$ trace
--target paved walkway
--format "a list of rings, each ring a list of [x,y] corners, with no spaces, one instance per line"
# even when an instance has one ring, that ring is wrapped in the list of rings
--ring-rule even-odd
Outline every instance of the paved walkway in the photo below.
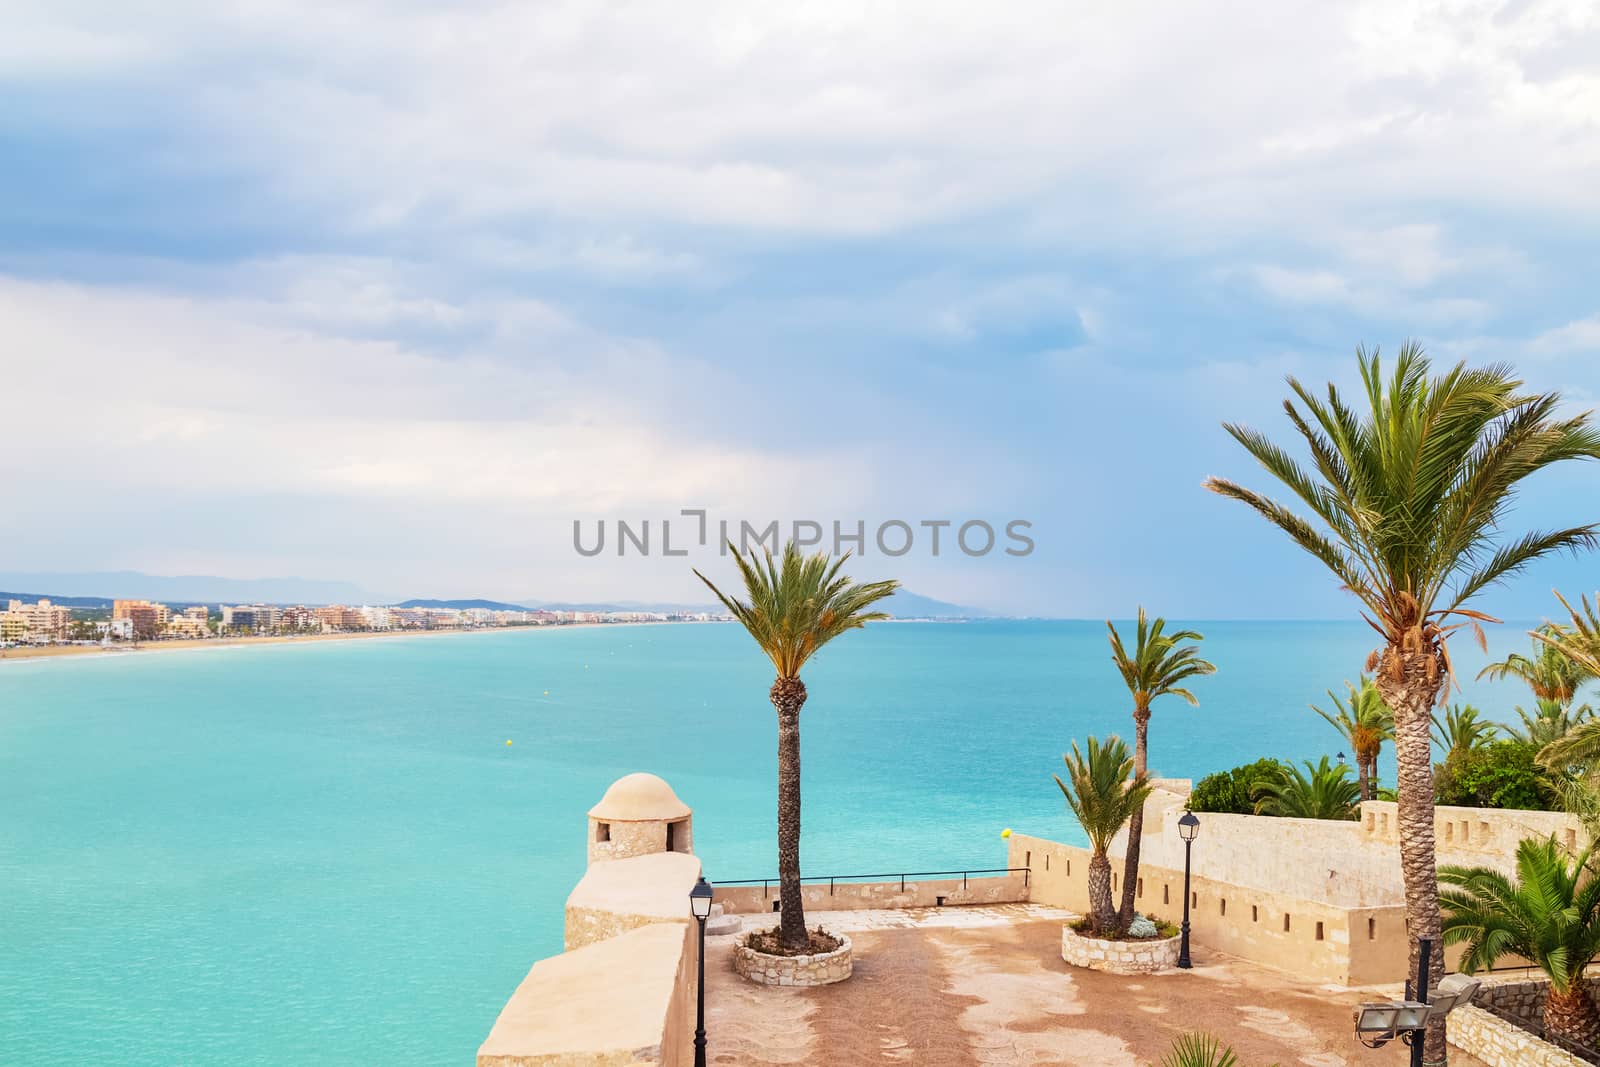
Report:
[[[1178,1034],[1198,1028],[1213,1032],[1235,1047],[1244,1067],[1303,1064],[1309,1067],[1396,1067],[1407,1062],[1407,1051],[1397,1043],[1375,1052],[1354,1040],[1350,1008],[1362,995],[1339,987],[1321,987],[1233,958],[1197,951],[1195,970],[1142,977],[1122,977],[1070,968],[1059,958],[1060,927],[1067,913],[1033,905],[808,914],[808,924],[848,933],[855,944],[854,977],[843,983],[814,990],[756,986],[732,972],[732,935],[707,941],[707,1025],[711,1063],[730,1065],[927,1065],[931,1067],[1009,1067],[1013,1065],[1083,1065],[1087,1067],[1135,1067],[1158,1062]],[[1452,1049],[1452,1067],[1482,1067]]]

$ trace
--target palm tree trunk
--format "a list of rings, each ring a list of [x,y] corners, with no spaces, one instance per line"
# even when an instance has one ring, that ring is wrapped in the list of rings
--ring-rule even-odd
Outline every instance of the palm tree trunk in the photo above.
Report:
[[[1110,884],[1110,861],[1104,852],[1095,852],[1091,858],[1088,875],[1088,885],[1091,923],[1096,933],[1107,934],[1115,931],[1117,924],[1117,916],[1113,906]]]
[[[1438,652],[1407,652],[1393,646],[1384,649],[1375,681],[1383,698],[1394,713],[1397,762],[1397,821],[1410,953],[1408,976],[1416,976],[1421,938],[1433,942],[1429,981],[1430,987],[1442,980],[1445,971],[1437,877],[1430,712],[1447,674]],[[1428,1027],[1423,1057],[1431,1064],[1445,1065],[1447,1056],[1444,1021],[1442,1017]]]
[[[1600,1047],[1600,1013],[1588,994],[1583,981],[1579,980],[1571,985],[1567,993],[1557,993],[1553,988],[1547,996],[1543,1019],[1545,1027],[1551,1035],[1579,1043],[1590,1048]]]
[[[780,913],[779,940],[784,947],[792,951],[803,951],[810,945],[803,910],[799,853],[801,822],[801,784],[799,715],[808,693],[801,679],[779,677],[774,682],[769,695],[778,715],[778,864],[780,884]]]
[[[1358,754],[1357,757],[1359,788],[1360,797],[1363,802],[1373,799],[1370,782],[1370,760]]]
[[[1119,930],[1125,931],[1132,922],[1135,911],[1135,898],[1140,860],[1140,847],[1142,835],[1143,809],[1142,804],[1133,814],[1129,822],[1120,905],[1117,915]],[[1135,762],[1135,775],[1147,774],[1147,735],[1150,712],[1136,707],[1134,715],[1136,729]]]

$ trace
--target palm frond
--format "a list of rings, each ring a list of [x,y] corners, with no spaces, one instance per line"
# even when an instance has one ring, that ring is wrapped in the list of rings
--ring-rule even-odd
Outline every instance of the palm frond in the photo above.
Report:
[[[1600,436],[1586,415],[1562,419],[1559,393],[1527,394],[1507,366],[1455,367],[1436,373],[1418,345],[1407,343],[1388,372],[1376,351],[1358,350],[1362,404],[1347,403],[1331,383],[1322,398],[1292,379],[1285,410],[1312,461],[1308,468],[1260,432],[1228,423],[1225,430],[1306,508],[1306,515],[1225,478],[1208,478],[1207,488],[1251,507],[1326,566],[1342,587],[1356,596],[1391,648],[1442,649],[1449,632],[1437,620],[1463,611],[1479,592],[1549,553],[1600,543],[1600,524],[1507,536],[1506,517],[1524,479],[1566,460],[1600,458]],[[1600,622],[1592,652],[1600,675]]]
[[[1350,779],[1348,766],[1331,764],[1328,756],[1322,756],[1318,762],[1304,761],[1306,773],[1291,765],[1284,766],[1277,780],[1260,781],[1255,787],[1257,814],[1296,818],[1345,820],[1357,818],[1357,804],[1360,799],[1358,784]]]
[[[824,552],[805,557],[793,540],[786,545],[779,563],[768,550],[763,558],[739,553],[731,541],[728,545],[745,588],[746,600],[727,595],[696,569],[694,573],[745,628],[772,662],[780,678],[796,678],[806,661],[831,640],[852,629],[889,618],[886,612],[869,610],[872,605],[893,594],[900,585],[895,580],[857,583],[839,574],[850,553],[831,560]]]
[[[1103,743],[1091,735],[1086,742],[1086,754],[1074,740],[1071,753],[1063,756],[1068,774],[1067,782],[1057,775],[1055,779],[1070,808],[1082,826],[1096,854],[1104,855],[1114,837],[1143,805],[1152,788],[1146,775],[1134,772],[1134,761],[1121,737],[1112,734]]]
[[[1515,880],[1494,869],[1448,866],[1438,869],[1445,944],[1467,944],[1459,965],[1465,974],[1493,966],[1498,959],[1508,955],[1521,956],[1543,969],[1551,980],[1552,989],[1563,993],[1582,984],[1586,968],[1600,946],[1600,889],[1590,868],[1594,845],[1569,858],[1553,836],[1546,839],[1528,838],[1518,845]]]

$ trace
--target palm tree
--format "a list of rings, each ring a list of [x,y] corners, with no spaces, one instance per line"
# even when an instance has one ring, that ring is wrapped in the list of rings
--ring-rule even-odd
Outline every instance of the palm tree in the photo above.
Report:
[[[1197,645],[1183,645],[1184,641],[1203,641],[1203,634],[1188,629],[1165,634],[1165,620],[1158,617],[1152,623],[1147,621],[1145,610],[1141,605],[1138,610],[1133,655],[1129,655],[1115,626],[1107,621],[1113,661],[1133,697],[1135,732],[1135,771],[1140,774],[1147,774],[1148,726],[1153,700],[1166,695],[1182,697],[1192,706],[1198,706],[1197,697],[1181,684],[1191,678],[1215,673],[1215,665],[1200,658]],[[1136,810],[1129,827],[1118,921],[1124,929],[1133,920],[1140,856],[1143,810]]]
[[[1376,792],[1376,766],[1383,742],[1393,738],[1393,714],[1368,676],[1361,674],[1358,685],[1347,682],[1348,706],[1330,689],[1327,694],[1337,712],[1337,716],[1312,705],[1314,711],[1342,734],[1350,744],[1357,765],[1360,800],[1374,800]]]
[[[1436,713],[1432,714],[1432,737],[1434,742],[1444,750],[1446,759],[1455,754],[1473,750],[1487,744],[1494,739],[1499,729],[1498,725],[1481,719],[1479,710],[1471,704],[1456,704],[1447,709],[1443,718]]]
[[[1113,734],[1103,744],[1091,735],[1087,740],[1087,755],[1082,754],[1074,740],[1071,754],[1063,756],[1071,785],[1055,775],[1055,780],[1089,839],[1092,852],[1088,875],[1091,925],[1097,933],[1114,933],[1120,928],[1111,897],[1110,866],[1107,851],[1114,837],[1142,807],[1151,790],[1147,775],[1136,770],[1125,743]]]
[[[1595,546],[1599,525],[1506,535],[1508,509],[1523,479],[1568,459],[1600,458],[1600,438],[1585,416],[1560,417],[1558,393],[1527,394],[1504,365],[1471,370],[1461,364],[1436,377],[1418,345],[1406,344],[1386,380],[1377,353],[1357,352],[1366,411],[1353,410],[1331,383],[1322,399],[1291,378],[1286,413],[1312,456],[1309,470],[1263,434],[1229,423],[1226,430],[1311,512],[1313,521],[1287,506],[1225,479],[1210,478],[1206,487],[1249,505],[1330,570],[1339,584],[1355,596],[1383,643],[1368,659],[1380,691],[1396,717],[1398,816],[1412,974],[1416,968],[1419,939],[1438,937],[1440,919],[1435,864],[1430,713],[1451,678],[1446,638],[1457,626],[1491,619],[1467,607],[1478,593],[1552,551]],[[1425,1056],[1441,1064],[1447,1057],[1442,1019],[1428,1030]],[[1442,953],[1431,959],[1436,979],[1444,974]]]
[[[1518,845],[1516,881],[1491,868],[1441,867],[1438,880],[1449,888],[1442,891],[1444,943],[1468,945],[1458,964],[1464,974],[1491,967],[1504,955],[1520,956],[1540,967],[1551,978],[1543,1022],[1551,1034],[1589,1046],[1600,1045],[1600,1015],[1586,989],[1585,970],[1600,949],[1600,878],[1587,869],[1594,851],[1593,844],[1570,860],[1553,838],[1524,840]]]
[[[899,588],[896,581],[856,583],[838,573],[849,556],[848,552],[830,563],[824,552],[805,557],[793,541],[785,546],[780,566],[768,551],[760,562],[753,552],[746,558],[729,543],[749,600],[742,601],[725,594],[696,569],[695,573],[753,638],[772,663],[777,675],[768,695],[778,715],[778,861],[780,884],[780,944],[789,951],[802,952],[810,945],[803,912],[799,855],[801,812],[799,717],[808,693],[798,674],[808,659],[829,641],[848,631],[890,616],[867,609]]]
[[[1525,743],[1542,747],[1564,738],[1579,726],[1593,719],[1595,710],[1587,704],[1572,708],[1554,699],[1542,699],[1537,702],[1535,711],[1531,713],[1519,705],[1514,708],[1521,722],[1521,727],[1507,727],[1507,733],[1514,739]]]
[[[1531,634],[1534,639],[1531,657],[1513,653],[1502,660],[1489,664],[1480,671],[1478,678],[1496,680],[1512,677],[1525,683],[1537,701],[1553,700],[1564,706],[1570,706],[1579,689],[1596,675],[1563,651],[1559,642],[1566,636],[1563,626],[1547,622]]]
[[[1281,817],[1335,820],[1348,820],[1357,818],[1357,803],[1361,799],[1359,785],[1349,779],[1349,768],[1343,764],[1334,765],[1325,754],[1315,765],[1309,760],[1303,761],[1308,773],[1304,773],[1291,765],[1284,766],[1276,780],[1264,780],[1254,787],[1257,814]]]

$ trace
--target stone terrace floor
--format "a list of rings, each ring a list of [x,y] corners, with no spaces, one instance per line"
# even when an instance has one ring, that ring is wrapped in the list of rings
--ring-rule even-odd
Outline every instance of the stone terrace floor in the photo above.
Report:
[[[1197,949],[1194,970],[1130,978],[1070,968],[1060,959],[1060,929],[1071,914],[1035,904],[808,913],[808,924],[850,934],[854,945],[854,975],[845,982],[817,989],[763,987],[743,980],[732,970],[733,935],[707,939],[707,1025],[709,1062],[727,1065],[928,1065],[932,1067],[1008,1067],[1012,1065],[1071,1065],[1123,1067],[1157,1063],[1179,1033],[1207,1029],[1235,1047],[1243,1066],[1392,1067],[1407,1063],[1408,1050],[1397,1042],[1375,1052],[1360,1045],[1352,1034],[1351,1005],[1379,994],[1313,984],[1242,960]],[[1482,1067],[1479,1061],[1451,1049],[1453,1067]],[[745,916],[746,928],[771,921],[764,916]]]

